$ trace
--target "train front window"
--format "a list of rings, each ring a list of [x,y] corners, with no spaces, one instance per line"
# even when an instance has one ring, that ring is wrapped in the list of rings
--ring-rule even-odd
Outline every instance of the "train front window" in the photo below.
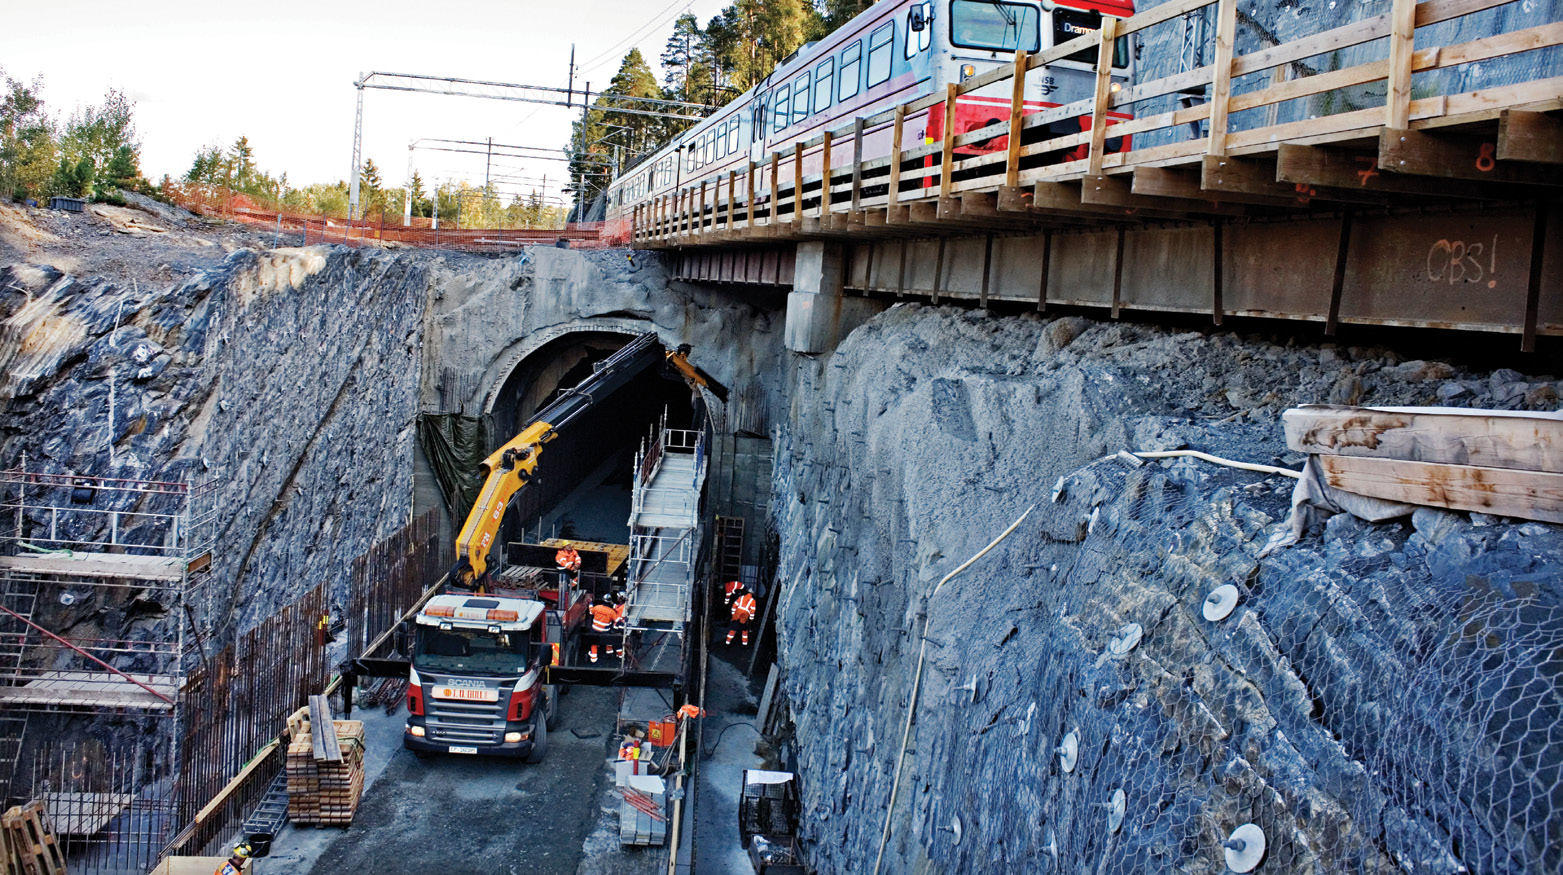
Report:
[[[953,0],[950,14],[951,44],[965,48],[1004,51],[1024,50],[1032,53],[1039,49],[1040,36],[1038,8],[1029,5],[983,0]]]
[[[1095,34],[1100,30],[1102,14],[1094,11],[1057,8],[1053,13],[1054,45],[1059,45],[1087,34]],[[1115,68],[1128,67],[1128,39],[1120,36],[1115,42],[1113,64]],[[1066,60],[1094,64],[1099,50],[1094,46],[1069,55]]]

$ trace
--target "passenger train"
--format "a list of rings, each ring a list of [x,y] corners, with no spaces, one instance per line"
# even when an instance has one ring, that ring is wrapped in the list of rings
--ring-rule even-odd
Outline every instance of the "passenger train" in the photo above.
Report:
[[[1034,53],[1099,29],[1103,15],[1125,18],[1134,14],[1131,0],[883,0],[818,42],[807,44],[758,84],[623,173],[609,186],[604,236],[617,242],[629,240],[634,207],[682,186],[768,161],[769,155],[858,117],[865,117],[944,90],[947,83],[957,83],[1013,61],[1015,50]],[[1029,72],[1024,91],[1027,113],[1092,97],[1096,52],[1093,48]],[[955,118],[956,134],[990,125],[1007,117],[1012,85],[1007,79],[958,97]],[[944,110],[938,105],[905,118],[902,143],[934,142],[943,136]],[[862,154],[868,158],[890,153],[891,125],[865,129]],[[1130,77],[1132,60],[1126,39],[1117,41],[1112,74],[1115,90]],[[1050,124],[1039,137],[1061,136],[1089,128],[1089,116]],[[968,156],[1007,148],[1007,136],[956,149]],[[831,166],[850,164],[853,143],[838,140],[832,149]],[[805,173],[819,174],[823,164],[818,145],[804,156]],[[757,199],[767,198],[767,182],[757,180]],[[1108,140],[1108,152],[1128,147],[1122,141]]]

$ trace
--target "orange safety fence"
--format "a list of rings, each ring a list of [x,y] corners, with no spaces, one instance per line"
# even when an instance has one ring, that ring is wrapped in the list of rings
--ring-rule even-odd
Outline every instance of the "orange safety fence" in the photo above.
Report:
[[[222,218],[283,233],[302,234],[301,245],[334,244],[353,246],[410,246],[478,252],[508,252],[527,246],[568,244],[569,248],[603,248],[614,244],[602,237],[603,222],[569,223],[563,228],[484,229],[435,227],[431,218],[414,218],[404,227],[400,216],[353,220],[321,214],[307,215],[265,207],[244,194],[213,186],[183,185],[165,187],[165,194],[185,208],[200,215]]]

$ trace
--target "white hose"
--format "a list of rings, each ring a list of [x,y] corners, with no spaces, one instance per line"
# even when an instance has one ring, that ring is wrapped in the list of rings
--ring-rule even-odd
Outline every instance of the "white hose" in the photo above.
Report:
[[[1234,468],[1289,477],[1295,479],[1300,479],[1302,475],[1299,471],[1275,466],[1243,462],[1224,458],[1193,450],[1177,450],[1171,451],[1136,452],[1132,454],[1143,459],[1151,459],[1181,457],[1192,457],[1216,464]]]
[[[943,578],[929,594],[919,658],[904,728],[902,742],[897,759],[890,798],[884,821],[882,834],[873,874],[879,875],[884,854],[891,828],[891,820],[895,806],[906,753],[908,749],[913,720],[920,693],[920,683],[926,660],[927,633],[931,619],[932,600],[942,586],[964,571],[989,552],[1018,528],[1034,509],[1033,504],[1013,523],[984,548]]]

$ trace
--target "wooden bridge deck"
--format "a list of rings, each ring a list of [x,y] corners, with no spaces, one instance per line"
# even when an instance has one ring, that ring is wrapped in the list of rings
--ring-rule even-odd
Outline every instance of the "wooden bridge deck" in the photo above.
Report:
[[[854,247],[848,288],[990,299],[1030,283],[1025,300],[1160,309],[1247,313],[1340,321],[1461,327],[1521,333],[1528,349],[1537,334],[1563,334],[1563,266],[1543,257],[1563,222],[1552,200],[1563,180],[1563,79],[1547,75],[1563,42],[1563,22],[1551,21],[1450,45],[1430,45],[1450,22],[1509,5],[1516,0],[1394,0],[1389,12],[1242,55],[1234,54],[1237,0],[1175,0],[1034,55],[1018,52],[1012,63],[927,96],[799,142],[744,170],[691,181],[633,211],[634,245],[685,250],[674,273],[692,279],[789,284],[788,254],[723,259],[718,250],[812,239],[838,239]],[[1214,5],[1216,24],[1214,59],[1205,67],[1113,90],[1106,62],[1116,39]],[[1164,261],[1193,246],[1206,264],[1184,283],[1208,286],[1197,303],[1150,295],[1137,302],[1125,299],[1125,272],[1148,238],[1124,235],[1153,229],[1165,237],[1192,227],[1200,231],[1155,248]],[[1020,88],[1025,72],[1092,48],[1100,58],[1093,99],[1023,114]],[[1289,238],[1304,247],[1321,293],[1304,302],[1234,300],[1264,271],[1251,263]],[[956,134],[953,109],[958,96],[1005,81],[1012,83],[1008,120]],[[1502,64],[1513,60],[1510,84],[1454,93],[1457,67]],[[906,118],[931,108],[945,113],[942,141],[906,146]],[[912,248],[906,239],[981,236],[970,269],[941,241],[935,255]],[[1304,101],[1316,110],[1332,95],[1350,95],[1340,105],[1382,104],[1282,122]],[[1291,71],[1327,67],[1337,55],[1380,56],[1388,56],[1298,78]],[[1071,301],[1065,287],[1108,264],[1084,301]],[[1495,303],[1475,314],[1461,302],[1479,285]],[[863,154],[870,134],[890,130],[888,154]],[[1045,125],[1079,117],[1080,132],[1051,137]],[[1353,286],[1386,287],[1378,301],[1352,301]],[[984,155],[961,149],[996,138],[1008,146]],[[1148,111],[1190,94],[1202,96],[1170,111]],[[1301,231],[1246,231],[1291,222],[1304,223]],[[1074,254],[1054,236],[1071,234],[1085,250]],[[1410,313],[1404,302],[1428,296],[1439,299]],[[1124,151],[1107,151],[1108,140],[1131,135]],[[1014,275],[1020,260],[1039,263],[1040,271]],[[1030,234],[1030,248],[1003,239]],[[1198,138],[1181,133],[1192,125],[1205,127]],[[1068,149],[1087,157],[1057,161]]]

